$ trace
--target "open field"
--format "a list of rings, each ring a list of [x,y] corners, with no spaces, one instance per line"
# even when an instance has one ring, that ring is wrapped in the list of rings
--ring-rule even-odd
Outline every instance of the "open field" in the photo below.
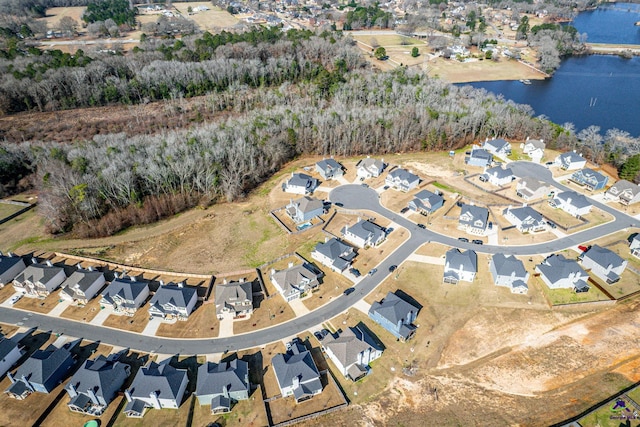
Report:
[[[206,426],[214,422],[222,423],[226,427],[262,427],[268,425],[268,422],[262,401],[261,390],[259,386],[257,389],[253,391],[248,400],[240,401],[233,407],[231,413],[211,415],[209,405],[199,405],[195,396],[191,398],[196,400],[194,408],[192,427]]]
[[[225,10],[214,6],[209,2],[178,2],[173,4],[173,7],[185,17],[196,22],[202,31],[216,30],[233,27],[240,21]],[[209,10],[200,11],[189,14],[187,9],[190,7],[194,9],[199,6],[206,6]]]
[[[25,208],[24,206],[20,206],[11,204],[4,203],[0,203],[0,219],[6,218],[7,217]]]
[[[79,30],[82,23],[82,16],[86,8],[87,7],[81,6],[76,7],[55,7],[47,9],[46,16],[42,19],[46,22],[49,29],[56,29],[58,25],[60,20],[64,17],[72,17],[78,24]]]
[[[498,62],[491,60],[478,60],[470,62],[461,62],[454,60],[438,57],[428,61],[425,65],[427,73],[433,77],[437,77],[452,83],[461,83],[477,81],[510,80],[528,79],[531,80],[545,78],[544,74],[530,67],[515,60],[511,60],[501,57]]]

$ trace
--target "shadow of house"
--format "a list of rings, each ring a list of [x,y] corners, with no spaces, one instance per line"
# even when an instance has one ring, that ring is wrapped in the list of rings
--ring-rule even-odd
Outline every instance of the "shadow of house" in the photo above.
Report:
[[[396,289],[395,294],[403,300],[409,303],[418,309],[418,311],[422,311],[423,305],[421,304],[407,293],[400,289]]]

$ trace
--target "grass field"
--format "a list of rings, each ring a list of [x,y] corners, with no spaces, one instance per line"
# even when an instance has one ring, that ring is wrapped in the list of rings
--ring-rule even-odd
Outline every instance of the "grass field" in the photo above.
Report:
[[[227,12],[227,11],[214,6],[209,2],[179,2],[173,3],[173,7],[184,16],[192,20],[197,23],[201,30],[205,31],[214,29],[227,28],[232,27],[240,21],[237,18]],[[206,6],[209,10],[200,11],[189,14],[187,9],[190,7],[194,9],[199,6]]]
[[[47,313],[53,309],[59,302],[59,298],[56,292],[44,298],[38,298],[24,297],[19,300],[14,306],[21,309],[26,310],[32,311],[40,313]]]
[[[112,314],[103,322],[103,326],[111,327],[134,332],[142,332],[148,323],[149,321],[149,314],[145,307],[138,309],[134,316],[130,317],[131,316]]]
[[[61,315],[62,317],[84,322],[89,322],[99,313],[100,309],[100,296],[98,296],[85,305],[79,305],[75,303],[67,308]]]
[[[82,16],[86,8],[87,7],[81,6],[83,7],[56,7],[47,9],[45,18],[43,18],[47,24],[49,29],[53,29],[57,28],[59,21],[64,17],[70,17],[74,19],[78,24],[80,26],[82,22]]]
[[[214,337],[218,336],[219,330],[219,321],[216,316],[215,311],[215,304],[197,304],[195,311],[192,312],[187,321],[177,321],[173,323],[162,323],[159,327],[156,334],[158,336],[177,338],[181,338],[185,337],[194,338]]]

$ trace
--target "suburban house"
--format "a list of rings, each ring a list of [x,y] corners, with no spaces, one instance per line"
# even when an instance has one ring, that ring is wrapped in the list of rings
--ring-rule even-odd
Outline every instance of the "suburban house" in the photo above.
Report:
[[[311,354],[299,340],[294,340],[288,350],[285,354],[279,353],[272,358],[272,366],[281,392],[282,398],[293,395],[296,403],[307,400],[323,391],[320,375]]]
[[[509,288],[512,294],[525,294],[529,291],[527,283],[530,276],[526,270],[522,261],[511,255],[497,254],[493,255],[490,265],[490,269],[495,285]]]
[[[477,148],[474,146],[467,157],[465,159],[465,163],[470,166],[489,167],[493,161],[493,155],[487,150],[483,148]]]
[[[328,159],[324,159],[316,163],[316,171],[320,174],[323,179],[328,180],[341,177],[343,176],[343,166],[338,162],[332,158]]]
[[[101,355],[92,360],[86,360],[80,368],[66,385],[65,390],[69,396],[70,400],[68,404],[70,410],[84,414],[96,416],[101,416],[108,406],[114,399],[131,373],[130,366],[118,361],[119,354],[115,354],[108,357]]]
[[[99,271],[95,271],[91,269],[86,269],[78,268],[78,270],[73,272],[61,285],[60,298],[70,301],[76,301],[81,304],[87,304],[100,290],[104,285],[106,283],[104,274]]]
[[[630,239],[629,245],[631,254],[639,258],[640,258],[640,234],[637,234]]]
[[[6,374],[18,361],[22,357],[23,353],[18,344],[18,343],[11,339],[4,337],[0,337],[0,378]]]
[[[221,320],[228,316],[232,318],[241,318],[249,316],[253,313],[253,298],[252,283],[242,279],[238,282],[234,281],[227,283],[226,282],[215,286],[215,296],[216,312],[217,318]]]
[[[627,266],[628,261],[624,259],[614,252],[610,250],[597,245],[593,245],[580,256],[583,267],[608,284],[612,284],[617,282]]]
[[[197,289],[192,286],[186,286],[182,283],[175,284],[170,283],[166,285],[161,285],[150,300],[150,304],[148,309],[151,316],[166,318],[174,318],[179,320],[186,321],[193,310],[197,302]]]
[[[546,223],[542,215],[531,207],[525,206],[514,208],[509,207],[503,211],[504,217],[522,233],[527,233],[544,231],[546,227]]]
[[[637,185],[626,180],[619,180],[606,191],[605,196],[606,199],[611,199],[627,206],[636,203],[640,200],[640,186]]]
[[[419,311],[419,308],[404,300],[393,292],[389,292],[380,302],[374,302],[371,306],[368,312],[369,317],[400,340],[405,341],[409,339],[414,335],[417,328],[413,323],[416,319]]]
[[[398,168],[389,172],[385,180],[385,184],[395,189],[402,191],[407,192],[417,187],[419,183],[420,179],[418,176],[402,168]]]
[[[122,313],[128,315],[133,316],[139,307],[145,302],[148,297],[150,292],[148,282],[144,281],[138,281],[133,276],[126,280],[123,276],[112,281],[102,293],[100,304],[111,307],[117,313]]]
[[[285,182],[282,186],[283,191],[290,193],[304,195],[313,193],[313,192],[319,184],[318,180],[306,174],[300,173],[292,173],[291,177]]]
[[[352,261],[355,257],[357,255],[353,247],[346,244],[335,238],[331,238],[323,243],[321,242],[316,245],[314,251],[310,254],[315,260],[337,272],[342,272],[350,267]]]
[[[509,184],[513,181],[514,177],[513,173],[511,168],[504,168],[501,166],[497,166],[492,168],[486,169],[484,174],[480,175],[479,179],[483,181],[487,181],[492,184],[496,186],[504,186]]]
[[[445,253],[445,262],[443,280],[445,283],[456,284],[460,281],[473,282],[478,269],[477,258],[477,254],[472,250],[468,250],[464,253],[457,248],[453,248]]]
[[[35,297],[43,297],[47,296],[61,285],[66,278],[64,268],[55,266],[49,261],[44,264],[36,263],[28,265],[21,273],[19,273],[13,281],[13,285],[16,291],[22,292],[28,296]]]
[[[241,400],[248,400],[250,389],[248,362],[235,358],[234,360],[218,363],[206,362],[198,368],[196,389],[195,394],[200,405],[210,405],[211,414],[229,412],[235,403]]]
[[[538,199],[546,196],[549,192],[549,187],[544,183],[534,178],[530,177],[523,177],[517,182],[516,187],[516,195],[522,198],[527,201],[532,200]]]
[[[368,365],[374,360],[379,358],[382,355],[383,349],[365,330],[356,326],[347,328],[345,331],[339,331],[335,336],[330,334],[323,339],[322,344],[327,355],[334,363],[343,376],[347,377],[355,381],[368,374],[370,369]]]
[[[608,177],[599,172],[593,170],[588,168],[584,168],[573,173],[570,179],[574,182],[581,186],[583,186],[589,190],[592,191],[603,189],[606,185],[608,181]]]
[[[488,140],[483,143],[482,148],[495,155],[502,158],[505,158],[511,154],[512,147],[510,143],[505,140],[501,138],[496,139]]]
[[[559,208],[573,216],[577,217],[585,215],[591,211],[592,205],[585,196],[572,191],[567,191],[556,194],[554,198],[549,201],[549,205],[555,208]]]
[[[586,159],[579,154],[574,151],[572,151],[561,154],[555,158],[555,165],[560,167],[565,170],[572,170],[581,169],[586,166]]]
[[[271,281],[286,301],[289,301],[300,298],[305,294],[319,286],[319,280],[322,276],[322,272],[317,272],[310,264],[294,265],[290,263],[288,269],[277,271],[272,268],[270,278]]]
[[[528,136],[525,142],[522,146],[523,153],[529,156],[533,162],[540,163],[544,154],[545,148],[546,150],[546,145],[543,140],[531,139]]]
[[[4,287],[7,284],[11,283],[26,267],[23,258],[10,253],[7,255],[5,255],[0,252],[0,288]]]
[[[579,265],[577,261],[570,259],[566,259],[563,255],[557,254],[552,254],[546,258],[543,262],[535,267],[535,271],[540,274],[540,277],[547,286],[551,289],[572,289],[576,292],[585,292],[589,290],[589,285],[587,284],[589,277],[585,270]]]
[[[459,229],[471,234],[483,235],[487,232],[489,212],[487,208],[466,204],[462,204],[459,218],[458,229]]]
[[[187,369],[176,369],[169,364],[170,360],[169,358],[158,364],[152,361],[145,366],[140,368],[137,373],[130,388],[124,392],[127,402],[124,411],[127,417],[131,417],[142,418],[147,408],[160,409],[170,408],[173,409],[179,409],[188,382]]]
[[[343,239],[348,241],[360,248],[371,247],[375,247],[384,241],[386,237],[386,233],[385,229],[370,221],[358,218],[357,222],[350,226],[345,226],[342,230]]]
[[[300,223],[311,220],[316,217],[321,216],[324,212],[324,205],[322,201],[317,199],[305,196],[296,200],[290,200],[290,202],[285,209],[288,216],[296,223]]]
[[[438,209],[443,206],[444,200],[442,196],[427,190],[420,190],[408,204],[409,209],[424,215],[430,214]]]
[[[384,169],[385,165],[383,160],[375,159],[368,157],[358,162],[356,166],[357,172],[357,177],[361,180],[380,176]]]
[[[7,373],[7,375],[12,384],[5,392],[12,398],[20,400],[27,398],[30,394],[35,392],[48,394],[64,380],[75,363],[74,358],[70,350],[76,343],[70,343],[57,349],[53,344],[44,350],[36,350],[17,370],[15,374]]]

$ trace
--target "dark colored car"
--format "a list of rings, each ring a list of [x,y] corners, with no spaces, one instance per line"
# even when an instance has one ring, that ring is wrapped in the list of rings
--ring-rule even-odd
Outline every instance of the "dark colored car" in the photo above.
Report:
[[[468,239],[463,237],[459,237],[458,240],[462,242],[469,242],[469,240]]]
[[[362,183],[361,186],[367,188],[369,187],[369,185],[365,183]]]
[[[348,271],[356,277],[360,277],[361,275],[361,274],[358,269],[352,268]]]
[[[417,224],[417,227],[422,229],[426,229],[426,226],[423,224]]]
[[[391,265],[389,268],[389,272],[392,272],[396,270],[397,269],[397,265]]]
[[[556,228],[556,224],[550,221],[547,221],[547,225],[551,228],[555,228],[554,229]]]
[[[344,292],[345,295],[348,295],[354,292],[355,290],[356,289],[352,287],[347,289]]]
[[[405,213],[410,209],[407,207],[405,207],[401,209],[400,212],[401,213]]]
[[[472,240],[472,243],[475,244],[482,245],[483,243],[483,241],[478,239],[476,239]]]

